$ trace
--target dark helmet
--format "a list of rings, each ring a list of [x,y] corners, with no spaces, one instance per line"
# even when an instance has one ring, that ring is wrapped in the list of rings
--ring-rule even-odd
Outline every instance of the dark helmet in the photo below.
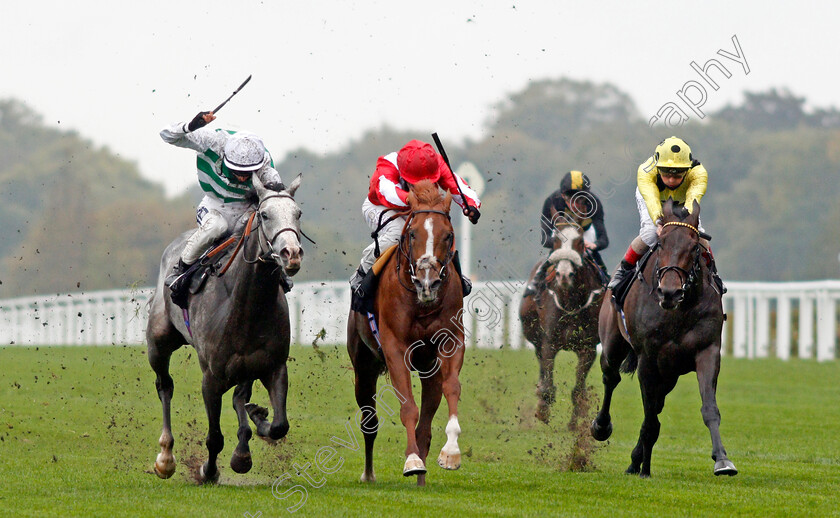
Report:
[[[565,174],[560,183],[560,189],[562,194],[573,193],[579,191],[589,191],[590,187],[590,181],[588,177],[580,171],[572,170]]]

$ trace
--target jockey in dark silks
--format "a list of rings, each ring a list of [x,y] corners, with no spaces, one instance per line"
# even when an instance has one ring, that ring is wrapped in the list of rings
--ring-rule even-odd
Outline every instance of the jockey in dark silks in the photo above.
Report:
[[[583,230],[584,244],[588,256],[598,265],[605,283],[608,281],[607,270],[599,252],[610,245],[604,221],[604,212],[603,205],[595,194],[590,191],[590,181],[586,175],[579,171],[570,171],[565,174],[560,183],[560,188],[547,197],[543,205],[540,221],[543,247],[551,250],[554,246],[553,240],[555,224],[563,219],[570,221],[582,220],[581,225]],[[533,296],[544,288],[545,275],[549,264],[547,259],[540,266],[524,292],[524,296]],[[552,211],[555,214],[552,221]]]

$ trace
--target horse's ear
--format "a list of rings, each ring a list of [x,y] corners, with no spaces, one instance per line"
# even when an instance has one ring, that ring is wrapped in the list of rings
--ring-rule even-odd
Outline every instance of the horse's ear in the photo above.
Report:
[[[417,202],[415,194],[413,189],[410,189],[407,196],[407,202],[409,207],[411,208],[415,207]]]
[[[291,184],[288,188],[287,191],[288,192],[290,196],[294,197],[295,193],[300,186],[302,179],[302,173],[300,173]]]
[[[450,210],[452,199],[452,194],[447,191],[444,197],[443,204],[444,210],[447,214]]]
[[[257,174],[252,174],[252,183],[254,187],[259,198],[263,198],[264,194],[266,193],[266,189]]]
[[[688,218],[689,219],[689,223],[695,226],[699,225],[700,204],[696,200],[692,200],[692,209]]]

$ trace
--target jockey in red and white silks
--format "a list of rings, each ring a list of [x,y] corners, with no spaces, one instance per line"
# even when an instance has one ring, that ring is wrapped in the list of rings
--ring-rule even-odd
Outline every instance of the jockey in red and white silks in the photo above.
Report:
[[[441,156],[433,150],[430,144],[415,140],[411,140],[399,151],[378,158],[376,169],[370,181],[368,195],[362,205],[362,212],[369,227],[374,231],[395,212],[408,208],[407,198],[411,185],[425,179],[432,181],[445,190],[452,194],[452,198],[465,212],[473,223],[477,222],[481,203],[477,195],[462,178],[451,171]],[[398,243],[405,221],[405,217],[399,217],[392,220],[379,230],[378,239],[380,252]],[[371,243],[363,252],[359,269],[351,279],[351,286],[356,289],[376,259],[374,255],[376,243]]]

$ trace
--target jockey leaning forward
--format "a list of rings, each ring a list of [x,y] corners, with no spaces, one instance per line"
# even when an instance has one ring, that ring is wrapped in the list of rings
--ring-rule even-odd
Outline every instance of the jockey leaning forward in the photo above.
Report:
[[[603,205],[595,194],[590,191],[590,179],[580,171],[574,170],[566,173],[561,180],[559,188],[545,199],[540,219],[542,246],[550,251],[554,248],[555,224],[564,221],[579,221],[584,232],[583,237],[586,254],[599,266],[604,284],[608,281],[605,265],[599,252],[610,245],[604,221],[604,212]],[[538,268],[525,290],[523,296],[532,296],[538,294],[545,286],[545,279],[549,263],[547,258]]]
[[[359,268],[350,280],[351,288],[354,293],[363,298],[370,295],[361,292],[360,287],[364,278],[370,270],[376,259],[377,239],[379,251],[383,251],[398,243],[406,220],[405,217],[391,217],[398,213],[408,209],[407,197],[413,185],[422,180],[430,180],[451,194],[453,199],[462,209],[464,214],[474,225],[478,222],[480,215],[479,208],[481,203],[477,195],[464,180],[450,170],[443,158],[427,143],[412,139],[398,152],[394,152],[378,158],[376,169],[370,180],[368,194],[362,205],[362,213],[368,225],[377,237],[363,252]],[[470,284],[461,274],[456,254],[453,263],[462,279],[465,295],[469,294]]]
[[[708,182],[708,174],[704,166],[692,155],[690,147],[680,138],[673,136],[662,141],[655,149],[654,155],[640,165],[637,171],[637,187],[635,194],[641,225],[639,236],[634,238],[607,288],[614,290],[620,282],[633,272],[639,259],[653,246],[657,243],[662,227],[662,203],[670,198],[683,204],[691,214],[694,200],[699,204],[706,191]],[[719,292],[724,294],[725,290],[722,282],[718,276],[709,242],[701,237],[700,242],[704,249],[702,255],[711,270]],[[698,230],[704,232],[700,223]]]
[[[251,175],[256,174],[267,189],[279,192],[284,189],[279,173],[274,169],[271,157],[260,138],[252,134],[220,129],[212,130],[203,128],[217,117],[211,112],[201,112],[188,123],[180,122],[164,128],[160,133],[161,138],[169,144],[190,149],[197,153],[197,171],[199,184],[205,195],[196,209],[197,230],[189,237],[177,263],[164,282],[176,294],[182,294],[189,284],[187,271],[216,240],[232,230],[240,217],[253,207],[255,196]],[[291,280],[283,273],[284,290],[288,291],[292,286]]]

